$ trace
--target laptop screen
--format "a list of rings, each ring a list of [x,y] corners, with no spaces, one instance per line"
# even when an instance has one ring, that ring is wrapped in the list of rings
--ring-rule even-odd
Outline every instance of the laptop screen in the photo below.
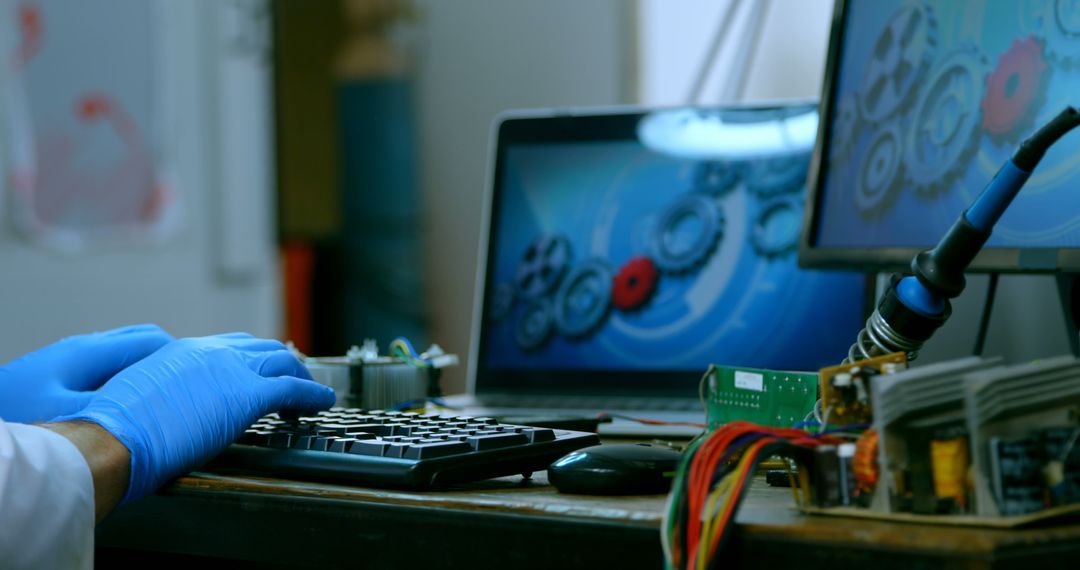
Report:
[[[805,193],[804,187],[817,120],[813,104],[779,107],[631,112],[617,114],[507,118],[499,124],[491,202],[475,371],[476,389],[554,394],[695,395],[699,378],[710,364],[811,371],[841,361],[864,322],[866,280],[858,274],[802,270],[797,267],[796,251]]]

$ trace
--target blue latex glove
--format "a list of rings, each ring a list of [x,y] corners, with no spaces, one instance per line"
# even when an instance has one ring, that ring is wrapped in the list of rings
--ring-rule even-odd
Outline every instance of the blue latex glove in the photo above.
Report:
[[[184,339],[173,342],[144,360],[118,374],[103,386],[82,411],[53,421],[83,420],[97,423],[115,436],[131,451],[131,478],[123,503],[142,497],[153,492],[168,480],[199,466],[218,454],[261,416],[282,409],[310,412],[328,408],[336,402],[333,390],[312,380],[309,372],[281,342],[236,334]]]
[[[6,421],[26,423],[43,422],[57,416],[76,412],[84,407],[93,396],[93,392],[115,374],[146,357],[173,340],[165,331],[154,325],[138,325],[109,331],[69,337],[13,361],[0,369],[0,417]]]

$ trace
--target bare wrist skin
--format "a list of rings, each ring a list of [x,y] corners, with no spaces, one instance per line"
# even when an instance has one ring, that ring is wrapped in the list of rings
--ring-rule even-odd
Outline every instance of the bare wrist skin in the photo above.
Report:
[[[127,490],[130,474],[130,453],[126,447],[108,431],[95,423],[78,421],[40,424],[39,426],[55,432],[70,440],[84,457],[90,469],[94,485],[96,522],[100,522],[120,502]]]

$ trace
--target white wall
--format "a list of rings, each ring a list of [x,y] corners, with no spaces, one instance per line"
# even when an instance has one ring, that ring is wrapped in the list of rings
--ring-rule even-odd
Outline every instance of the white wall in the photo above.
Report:
[[[621,0],[544,0],[457,0],[450,2],[427,0],[421,2],[419,88],[421,156],[427,260],[427,293],[433,321],[433,338],[448,350],[465,357],[468,352],[482,202],[490,128],[496,113],[512,108],[602,105],[627,102],[629,91],[629,63],[633,56],[629,38],[632,3]],[[464,388],[464,365],[449,372],[443,386],[450,392]]]
[[[250,234],[262,268],[243,280],[234,280],[222,271],[220,237],[226,224],[245,223],[255,228],[271,219],[265,203],[251,203],[243,220],[223,219],[219,212],[226,190],[220,182],[224,165],[218,163],[220,125],[231,120],[230,116],[219,116],[216,90],[214,42],[215,21],[211,16],[214,1],[170,2],[168,23],[179,43],[174,47],[177,118],[174,136],[176,186],[184,209],[184,227],[174,239],[161,246],[118,246],[76,255],[54,253],[33,246],[15,232],[9,219],[0,219],[0,351],[1,362],[69,334],[141,322],[155,322],[177,335],[200,335],[240,329],[267,337],[280,333],[279,277],[270,253],[274,247],[264,227]],[[265,144],[254,131],[250,145]],[[262,193],[268,202],[273,188],[266,187]]]
[[[639,100],[649,105],[673,105],[686,103],[699,68],[705,60],[710,43],[732,0],[639,0],[638,47],[640,65]],[[820,90],[833,5],[833,0],[768,0],[761,29],[762,34],[742,93],[747,100],[818,97]],[[743,0],[714,66],[710,71],[700,103],[719,102],[721,88],[730,74],[736,60],[746,57],[746,48],[751,43],[742,35],[751,30],[748,8],[762,0]]]

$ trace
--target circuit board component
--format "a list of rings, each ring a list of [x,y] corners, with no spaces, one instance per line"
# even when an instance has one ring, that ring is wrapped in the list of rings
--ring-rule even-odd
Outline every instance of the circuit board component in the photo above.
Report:
[[[706,373],[705,387],[708,427],[712,430],[723,424],[733,421],[746,421],[773,427],[791,427],[805,418],[811,411],[817,399],[817,385],[818,375],[813,373],[717,366],[713,364]]]
[[[822,417],[822,423],[830,425],[845,425],[871,423],[873,416],[870,381],[873,377],[906,369],[907,358],[905,353],[892,353],[873,358],[821,369],[819,375]]]

